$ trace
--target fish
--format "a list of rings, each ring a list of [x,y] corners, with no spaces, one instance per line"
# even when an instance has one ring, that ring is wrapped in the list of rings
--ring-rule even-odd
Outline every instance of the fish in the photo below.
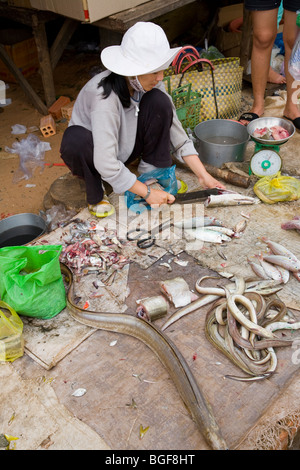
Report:
[[[187,283],[182,277],[177,277],[172,279],[159,282],[161,292],[166,295],[170,302],[172,302],[176,308],[183,307],[198,299],[198,296],[192,292],[191,292]]]
[[[300,329],[300,322],[293,323],[285,322],[274,322],[272,323],[271,323],[265,327],[268,330],[272,332],[285,329],[294,331]]]
[[[258,138],[264,139],[267,140],[272,140],[272,136],[269,128],[265,127],[263,128],[259,128],[255,129],[253,133],[253,137]]]
[[[273,264],[275,264],[287,269],[292,272],[296,272],[300,271],[300,261],[286,256],[276,255],[267,255],[263,257],[263,259]]]
[[[259,198],[256,198],[248,196],[232,191],[222,190],[221,194],[215,195],[210,195],[204,203],[204,207],[223,206],[232,205],[255,204],[261,203],[260,202]]]
[[[286,256],[297,261],[297,257],[288,249],[282,245],[271,240],[265,237],[261,237],[260,239],[265,243],[267,244],[267,245],[273,253],[273,254],[277,255]]]
[[[231,237],[235,234],[234,230],[231,229],[227,227],[212,226],[208,226],[210,227],[207,227],[207,230],[215,231],[222,234],[229,236],[227,237]]]
[[[288,138],[290,135],[288,131],[281,126],[272,126],[270,129],[272,136],[274,139],[275,140],[282,140]]]
[[[178,310],[172,314],[162,326],[161,329],[163,331],[169,327],[172,324],[177,321],[184,316],[192,312],[217,300],[222,296],[225,297],[225,291],[223,288],[213,287],[201,287],[201,283],[203,279],[210,278],[210,276],[204,276],[197,280],[195,288],[200,293],[205,295],[192,302],[188,305]],[[235,284],[232,283],[227,286],[228,290],[235,289],[235,291],[240,293],[244,291],[244,282],[243,278],[237,277],[234,278]],[[232,286],[235,285],[235,287]]]
[[[77,321],[90,327],[119,333],[128,335],[140,340],[154,352],[168,371],[181,397],[198,428],[211,448],[215,450],[228,450],[228,446],[222,435],[219,427],[212,412],[212,408],[210,404],[202,393],[187,363],[175,344],[165,335],[152,324],[130,314],[107,313],[84,310],[76,306],[73,302],[74,287],[72,271],[63,263],[60,263],[61,270],[64,275],[67,282],[67,306],[69,314]]]
[[[258,255],[255,255],[258,259],[262,267],[266,274],[269,279],[273,279],[281,282],[283,281],[281,273],[277,268],[277,266],[272,265],[274,264],[269,263],[265,260],[263,258],[262,254]]]
[[[237,303],[239,303],[246,307],[246,308],[250,314],[251,309],[254,309],[252,302],[248,298],[243,295],[239,294],[230,294],[225,287],[228,308],[233,317],[242,325],[246,327],[249,331],[254,333],[264,338],[276,339],[272,332],[267,330],[258,324],[254,322],[244,315],[241,310],[237,307]]]
[[[290,271],[285,268],[281,266],[277,265],[277,268],[281,275],[283,285],[284,284],[285,284],[289,281],[290,275]]]
[[[219,227],[223,226],[223,223],[214,217],[205,216],[203,217],[193,217],[188,219],[184,219],[180,221],[174,223],[173,225],[178,228],[189,229],[200,227],[215,226],[219,226]]]
[[[248,258],[248,262],[253,271],[256,275],[262,279],[269,279],[269,277],[266,273],[261,264],[256,263],[253,261],[249,259]]]
[[[235,226],[234,228],[234,232],[236,237],[239,236],[240,233],[244,232],[247,226],[247,221],[245,220],[240,220]]]
[[[213,295],[208,294],[201,297],[194,301],[188,305],[180,309],[173,313],[161,327],[161,331],[164,331],[166,329],[175,322],[177,321],[184,316],[188,314],[197,310],[203,306],[205,306],[219,299],[219,295]]]
[[[168,313],[169,309],[169,305],[166,299],[161,295],[157,296],[149,297],[137,300],[136,302],[138,306],[136,312],[137,316],[147,321],[153,321],[164,316]]]
[[[231,238],[226,235],[214,230],[210,230],[210,228],[205,228],[199,227],[195,229],[188,229],[184,230],[185,233],[193,237],[194,238],[205,242],[216,243],[220,244],[226,241],[231,241]]]
[[[291,229],[299,230],[300,232],[300,219],[295,219],[295,218],[293,219],[282,224],[281,223],[281,228],[285,230],[293,230]]]
[[[255,129],[253,133],[253,137],[268,140],[282,140],[287,138],[291,136],[290,135],[288,131],[281,126],[276,125],[278,126],[273,126],[269,128],[268,127],[260,128]]]
[[[282,289],[281,283],[277,281],[273,280],[268,280],[263,279],[261,280],[256,280],[246,281],[246,287],[245,292],[247,293],[252,292],[256,292],[262,295],[263,295],[267,296],[275,293]]]

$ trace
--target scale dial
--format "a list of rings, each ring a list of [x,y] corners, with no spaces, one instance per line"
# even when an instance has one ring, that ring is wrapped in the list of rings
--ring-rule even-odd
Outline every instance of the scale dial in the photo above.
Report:
[[[262,149],[254,154],[251,159],[250,164],[250,168],[253,174],[259,177],[271,176],[277,173],[281,168],[282,163],[280,156],[276,151],[269,149]]]

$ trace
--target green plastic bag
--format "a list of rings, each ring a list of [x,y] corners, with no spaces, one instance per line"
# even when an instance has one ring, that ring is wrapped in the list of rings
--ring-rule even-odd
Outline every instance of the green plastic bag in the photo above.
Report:
[[[66,305],[66,293],[60,268],[59,257],[62,250],[62,245],[42,245],[40,246],[19,246],[5,247],[0,249],[0,296],[2,300],[8,304],[20,315],[46,319],[52,318],[63,310]]]

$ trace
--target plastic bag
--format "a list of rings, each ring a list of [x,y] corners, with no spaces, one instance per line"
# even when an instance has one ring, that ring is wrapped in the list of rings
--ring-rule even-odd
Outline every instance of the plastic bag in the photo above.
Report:
[[[163,188],[167,192],[174,195],[177,194],[178,188],[177,181],[175,173],[176,165],[174,165],[171,167],[163,168],[154,170],[150,172],[145,173],[138,177],[138,180],[144,183],[152,178],[157,180],[157,181]],[[131,210],[137,213],[142,213],[146,209],[150,210],[151,207],[144,199],[129,191],[126,191],[124,195],[126,199],[127,207]]]
[[[267,176],[262,178],[255,184],[253,189],[256,195],[264,202],[271,204],[279,202],[285,202],[292,201],[296,200],[300,198],[300,181],[293,177],[285,176],[281,176],[281,172],[279,172],[272,176]]]
[[[295,80],[300,80],[300,11],[298,11],[297,20],[298,32],[295,43],[294,44],[289,62],[288,68],[290,73]]]
[[[50,232],[54,230],[59,227],[62,227],[69,223],[69,221],[76,215],[77,211],[73,209],[67,210],[64,204],[60,204],[56,205],[53,205],[51,208],[44,212],[40,210],[40,214],[44,219],[46,221],[47,229]]]
[[[2,301],[0,301],[0,361],[8,361],[12,362],[16,359],[20,357],[24,354],[24,341],[22,333],[23,331],[23,322],[14,310],[9,305]]]
[[[203,49],[200,53],[200,57],[203,58],[210,60],[216,60],[214,59],[224,58],[224,55],[214,46],[209,46],[207,50]]]
[[[45,151],[51,150],[51,145],[47,142],[42,142],[37,136],[33,134],[29,134],[27,138],[23,139],[20,141],[15,141],[12,146],[12,148],[5,147],[5,151],[10,153],[14,153],[19,155],[20,163],[19,167],[14,176],[13,181],[15,183],[23,179],[27,179],[31,178],[33,174],[33,170],[38,166],[40,167],[42,172],[44,168],[44,159]]]
[[[11,133],[14,134],[25,134],[27,131],[27,127],[23,125],[19,124],[14,124],[16,125],[11,126],[12,130]]]
[[[59,257],[62,250],[62,245],[38,245],[36,246],[21,246],[5,247],[0,249],[0,295],[1,299],[11,306],[17,313],[26,316],[47,319],[53,317],[62,311],[66,305],[66,296],[65,289],[60,268]]]

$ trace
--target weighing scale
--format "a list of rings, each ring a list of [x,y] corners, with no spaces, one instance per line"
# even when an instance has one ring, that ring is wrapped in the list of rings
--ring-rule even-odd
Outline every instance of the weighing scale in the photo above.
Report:
[[[267,117],[265,118],[259,118],[250,122],[247,127],[248,132],[252,140],[255,141],[255,148],[253,156],[251,158],[249,168],[249,175],[251,173],[260,178],[274,175],[281,170],[282,162],[279,151],[282,144],[286,142],[294,135],[295,131],[293,123],[285,119],[279,118]],[[270,140],[258,138],[253,136],[255,129],[270,128],[274,126],[281,126],[289,132],[289,136],[281,140]]]

